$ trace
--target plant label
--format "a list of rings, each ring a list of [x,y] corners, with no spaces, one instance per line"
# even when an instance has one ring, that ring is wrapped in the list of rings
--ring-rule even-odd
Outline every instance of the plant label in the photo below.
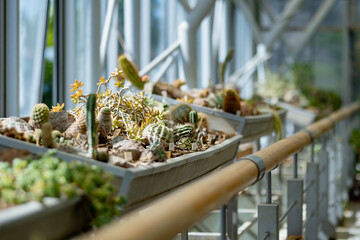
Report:
[[[170,151],[174,151],[175,150],[174,145],[174,143],[170,143],[169,145],[169,149]]]
[[[236,111],[236,116],[240,116],[241,115],[241,111],[239,110]]]
[[[134,160],[133,159],[132,152],[124,152],[124,154],[125,160],[130,161]]]
[[[198,146],[197,147],[197,143],[192,143],[192,149],[193,151],[197,150]]]

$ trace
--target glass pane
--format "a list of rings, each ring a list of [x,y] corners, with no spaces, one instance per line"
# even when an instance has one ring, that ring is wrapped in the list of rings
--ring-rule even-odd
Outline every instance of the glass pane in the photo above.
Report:
[[[20,89],[19,88],[20,97],[20,116],[29,116],[31,109],[39,100],[41,85],[41,76],[43,52],[46,20],[47,0],[20,0],[19,3],[20,7],[19,12],[19,65]]]

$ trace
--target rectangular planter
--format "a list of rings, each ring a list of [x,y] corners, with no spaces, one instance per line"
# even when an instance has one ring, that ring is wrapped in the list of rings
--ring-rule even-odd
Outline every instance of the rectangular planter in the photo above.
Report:
[[[309,125],[314,122],[317,116],[318,115],[314,112],[298,107],[282,102],[278,102],[278,106],[283,108],[287,110],[287,112],[286,119],[298,126],[303,127]]]
[[[68,200],[61,200],[54,198],[50,198],[44,199],[44,203],[36,202],[30,202],[2,210],[0,210],[0,233],[1,239],[13,240],[24,239],[64,239],[82,231],[89,228],[90,214],[90,203],[79,196]]]
[[[243,117],[239,116],[216,109],[214,109],[193,104],[187,104],[196,111],[205,113],[209,117],[207,117],[211,129],[231,133],[237,133],[243,136],[242,142],[249,142],[257,139],[263,136],[270,134],[274,129],[274,122],[273,115],[269,113],[255,116],[249,116]],[[182,103],[182,102],[169,98],[164,97],[154,94],[151,95],[155,100],[160,101],[164,100],[170,105],[176,105]],[[279,110],[278,113],[283,123],[285,120],[286,110]]]
[[[204,175],[210,172],[224,164],[231,162],[236,156],[238,146],[242,138],[240,134],[229,139],[202,152],[196,152],[169,159],[165,162],[152,164],[152,165],[133,168],[125,168],[114,166],[88,158],[81,156],[59,151],[54,155],[66,161],[72,161],[77,160],[100,166],[106,171],[112,173],[115,177],[115,184],[119,190],[119,194],[126,196],[128,201],[125,210],[136,206],[157,197],[158,195],[163,194]],[[33,144],[14,139],[0,135],[0,148],[7,148],[26,149],[35,154],[48,151],[47,148],[37,146]]]

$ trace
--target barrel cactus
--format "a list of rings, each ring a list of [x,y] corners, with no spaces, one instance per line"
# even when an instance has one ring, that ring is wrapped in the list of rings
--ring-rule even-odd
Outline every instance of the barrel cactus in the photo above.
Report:
[[[182,138],[191,138],[193,137],[195,133],[195,129],[193,125],[188,123],[187,124],[177,125],[174,129],[174,136],[176,141],[177,141]]]
[[[230,89],[228,89],[225,94],[223,102],[223,111],[231,113],[236,114],[239,109],[240,111],[240,99],[238,95],[234,90]]]
[[[146,126],[142,133],[142,136],[145,138],[149,140],[149,142],[154,142],[157,140],[159,140],[164,143],[169,143],[173,141],[173,130],[160,123],[153,124],[148,124],[150,125]]]
[[[182,123],[189,122],[189,114],[192,110],[192,108],[186,104],[178,104],[171,108],[169,113],[171,120],[175,122],[176,123]]]
[[[40,127],[41,125],[49,120],[50,110],[46,104],[42,103],[37,103],[33,108],[30,116],[32,120],[37,127]]]
[[[110,132],[111,132],[112,126],[112,119],[111,112],[110,108],[106,107],[103,107],[100,111],[98,118],[99,123],[98,130],[100,134],[100,136],[98,137],[106,139]]]

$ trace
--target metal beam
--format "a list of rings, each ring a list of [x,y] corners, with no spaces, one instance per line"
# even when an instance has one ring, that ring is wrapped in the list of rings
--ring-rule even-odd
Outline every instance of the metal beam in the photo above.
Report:
[[[252,12],[250,7],[246,1],[242,0],[233,0],[233,1],[238,8],[241,9],[246,18],[249,23],[251,27],[252,32],[254,36],[254,38],[258,44],[263,43],[264,43],[264,39],[260,28]]]
[[[142,68],[151,61],[151,49],[152,51],[151,44],[151,1],[149,0],[141,0],[141,17],[140,21],[141,21],[140,31],[141,37],[140,50],[140,58],[139,67]]]
[[[5,0],[0,0],[0,54],[0,104],[0,117],[5,117],[5,93],[6,95],[5,86],[5,36],[5,13],[6,15],[5,6]]]
[[[192,9],[189,4],[187,0],[179,0],[179,2],[187,13],[191,12],[192,10]]]
[[[106,56],[107,48],[109,40],[110,30],[114,13],[114,11],[116,7],[117,1],[115,0],[109,0],[106,12],[104,25],[102,34],[101,38],[100,47],[100,65],[102,70],[104,70]]]
[[[280,18],[276,22],[274,26],[272,28],[269,34],[269,38],[267,42],[266,40],[266,45],[269,50],[271,50],[275,42],[284,31],[286,27],[289,23],[292,17],[296,15],[296,13],[300,10],[302,6],[305,2],[305,0],[292,0],[287,3],[284,10],[283,11]]]
[[[140,51],[139,53],[140,45],[139,37],[140,33],[140,25],[139,21],[140,17],[140,13],[139,0],[124,0],[124,26],[125,48],[125,54],[137,65],[139,65],[140,59]]]
[[[5,41],[5,51],[4,49],[5,57],[4,67],[5,83],[5,116],[19,116],[20,112],[20,106],[19,102],[20,98],[19,90],[20,92],[19,79],[19,0],[5,0],[4,6],[5,8],[5,22],[4,26],[5,36],[4,35]]]
[[[301,37],[295,45],[294,43],[295,48],[293,52],[294,52],[294,60],[298,57],[300,53],[319,27],[322,22],[332,8],[338,0],[325,0],[319,8],[311,20],[309,24],[306,28],[303,35]]]
[[[274,14],[269,4],[268,0],[260,0],[260,2],[264,10],[267,14],[270,20],[273,24],[276,22],[276,19]],[[281,35],[281,37],[289,51],[293,50],[292,49],[291,44],[289,43],[287,38],[283,35]]]

